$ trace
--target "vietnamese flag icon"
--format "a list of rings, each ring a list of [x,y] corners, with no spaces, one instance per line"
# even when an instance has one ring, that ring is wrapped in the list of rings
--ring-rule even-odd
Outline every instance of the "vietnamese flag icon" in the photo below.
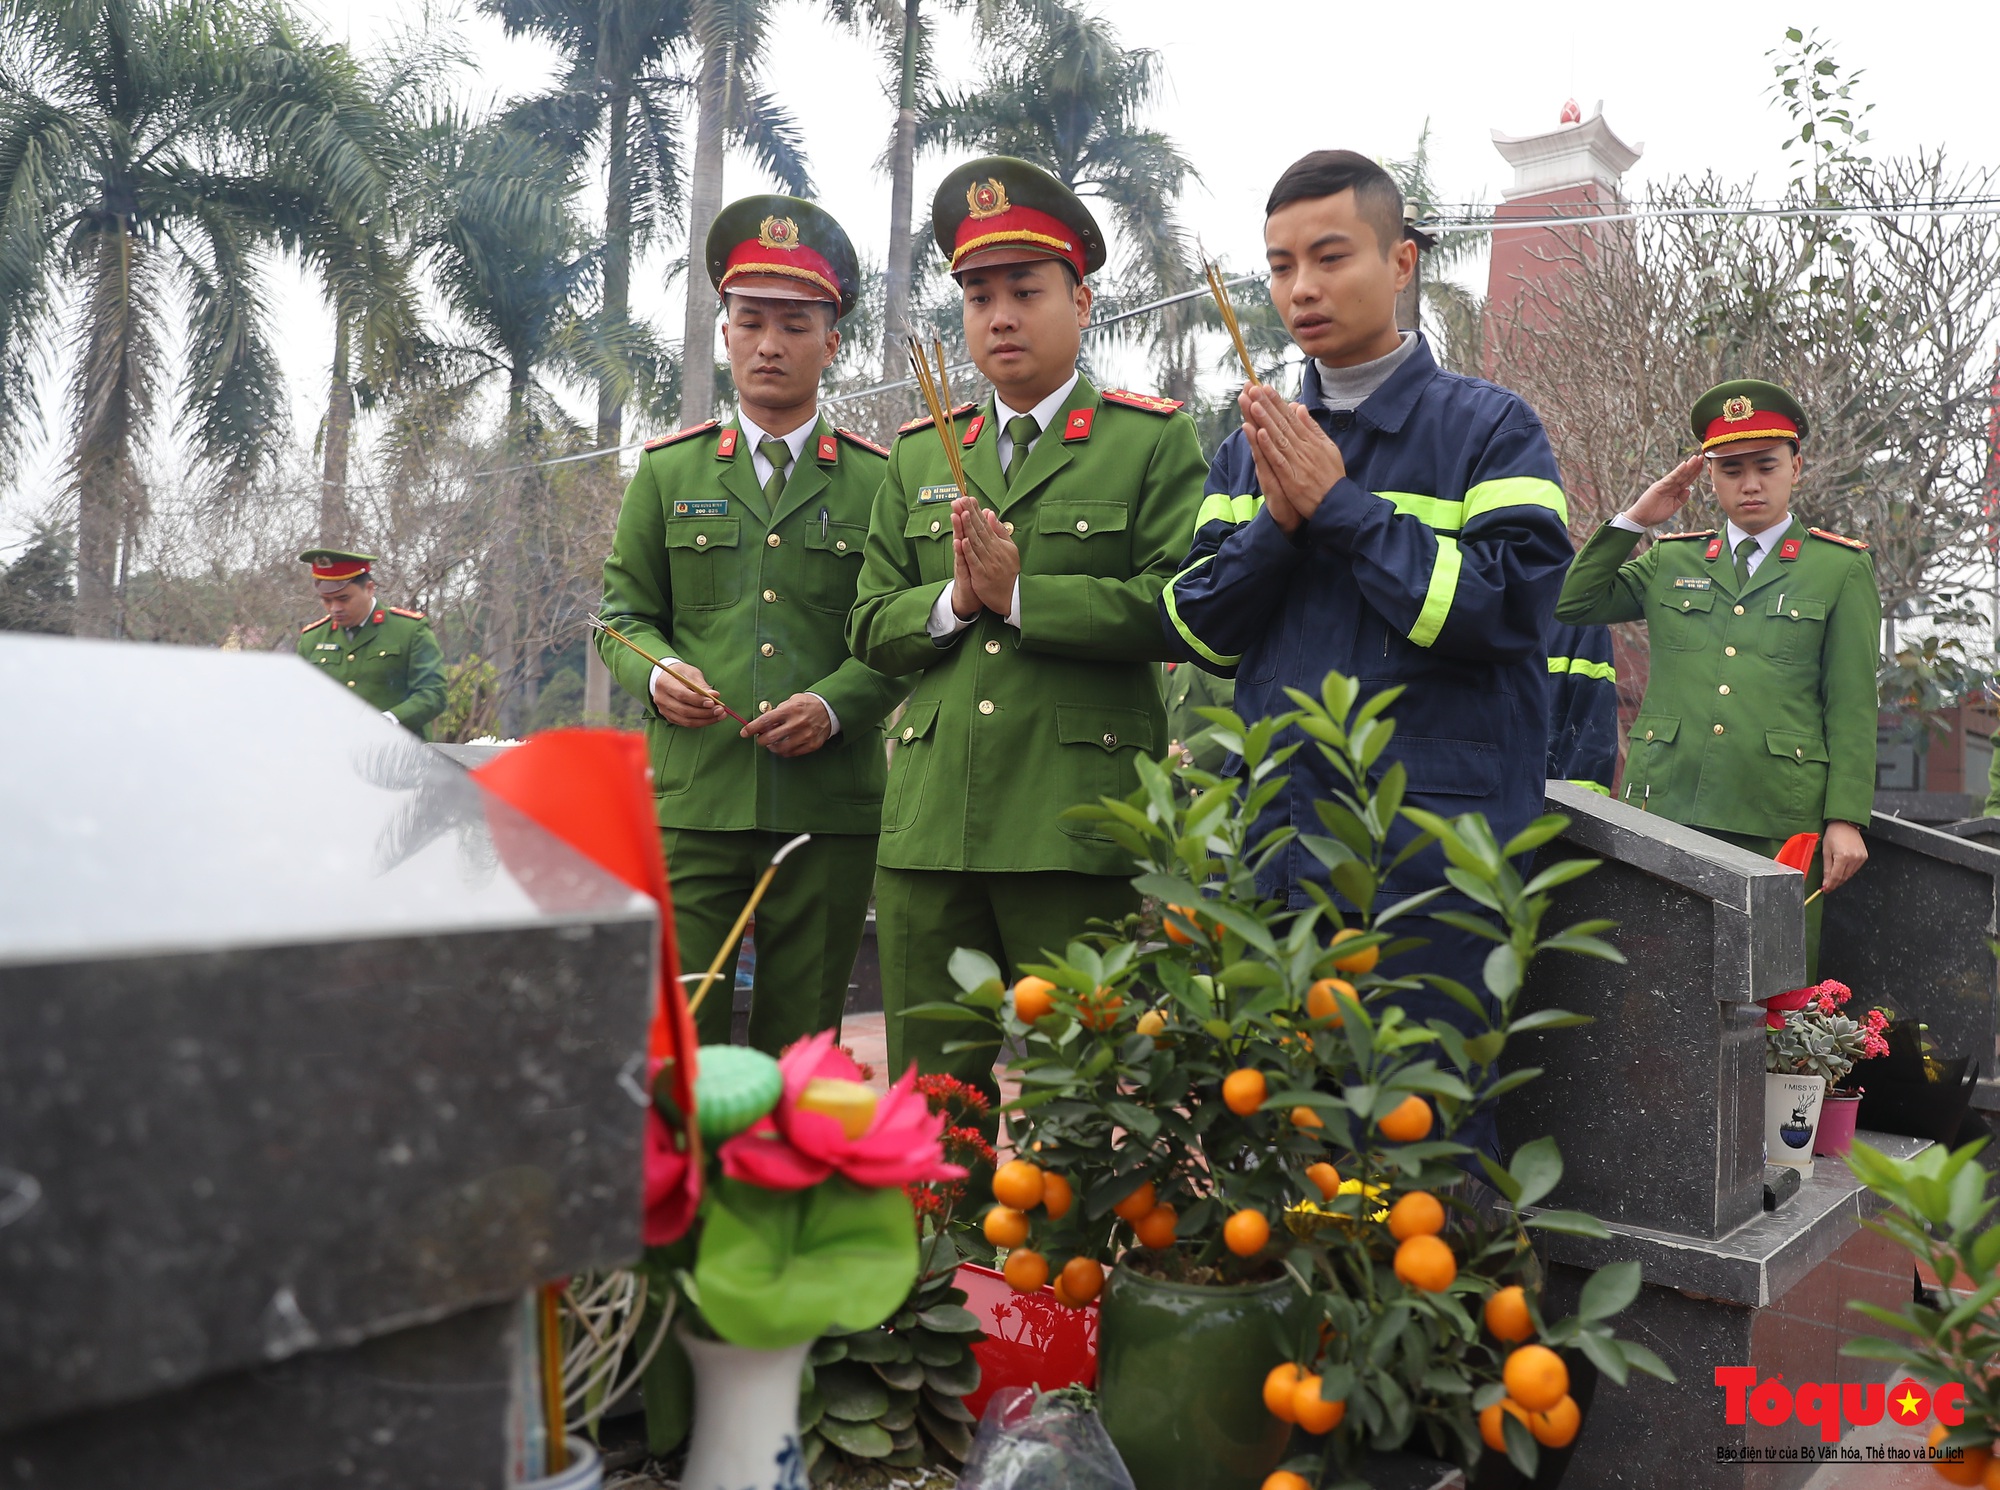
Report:
[[[1808,873],[1821,836],[1816,833],[1799,833],[1791,836],[1774,857],[1776,862],[1792,868],[1803,874]]]
[[[1891,1390],[1889,1398],[1890,1409],[1897,1423],[1907,1426],[1922,1422],[1929,1414],[1931,1404],[1929,1390],[1907,1378]]]

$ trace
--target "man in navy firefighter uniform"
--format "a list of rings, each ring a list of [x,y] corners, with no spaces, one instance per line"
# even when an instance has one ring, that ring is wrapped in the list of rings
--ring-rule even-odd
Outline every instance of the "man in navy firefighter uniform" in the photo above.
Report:
[[[1614,784],[1619,744],[1617,677],[1610,629],[1602,624],[1571,625],[1556,621],[1546,639],[1549,695],[1548,753],[1546,770],[1548,778],[1610,795]]]
[[[1309,360],[1297,404],[1260,385],[1243,392],[1244,424],[1216,452],[1190,555],[1161,598],[1164,625],[1191,661],[1236,679],[1236,710],[1251,720],[1287,709],[1286,687],[1317,693],[1330,669],[1360,679],[1365,696],[1401,684],[1389,757],[1406,767],[1409,803],[1447,816],[1482,811],[1503,843],[1544,809],[1549,680],[1545,640],[1572,551],[1555,461],[1538,416],[1513,392],[1439,369],[1421,337],[1396,330],[1394,300],[1415,269],[1417,247],[1402,236],[1402,195],[1381,168],[1351,151],[1315,152],[1289,167],[1270,194],[1265,227],[1272,301]],[[1489,943],[1435,922],[1426,924],[1427,947],[1384,965],[1386,973],[1440,973],[1481,992]],[[1323,831],[1313,805],[1339,786],[1331,766],[1309,748],[1293,758],[1289,788],[1267,808],[1257,834],[1288,824],[1309,835]],[[1296,841],[1268,866],[1266,890],[1304,908],[1306,878],[1328,884],[1327,870]],[[1395,868],[1384,887],[1391,900],[1443,884],[1443,857],[1434,847]],[[1467,1020],[1457,1003],[1427,990],[1402,999],[1414,1019]],[[1470,909],[1454,892],[1434,904]],[[1403,824],[1391,848],[1415,834]]]

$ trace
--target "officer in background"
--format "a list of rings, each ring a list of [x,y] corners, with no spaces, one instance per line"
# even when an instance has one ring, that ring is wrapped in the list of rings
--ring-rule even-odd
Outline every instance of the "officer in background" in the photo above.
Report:
[[[1611,632],[1603,625],[1573,626],[1556,622],[1547,638],[1549,683],[1548,778],[1610,796],[1616,772],[1618,752],[1618,695]]]
[[[1234,709],[1234,681],[1216,676],[1192,664],[1170,662],[1162,665],[1162,684],[1170,738],[1169,751],[1177,752],[1184,764],[1213,774],[1222,771],[1229,752],[1212,738],[1213,724],[1198,713],[1201,708]]]
[[[718,214],[706,240],[707,269],[723,303],[723,335],[741,411],[648,443],[625,494],[604,578],[603,620],[686,678],[685,684],[606,636],[596,638],[600,654],[621,686],[646,703],[657,806],[684,966],[706,969],[776,849],[801,832],[813,840],[787,857],[756,914],[757,962],[748,1042],[768,1053],[840,1022],[872,885],[885,770],[880,724],[908,686],[855,660],[843,639],[886,452],[819,414],[819,379],[841,348],[837,322],[854,307],[860,273],[850,240],[832,216],[803,199],[768,194],[739,200]],[[696,1015],[703,1043],[727,1043],[732,1008],[725,976]],[[706,689],[750,721],[739,729]]]
[[[901,1017],[905,1006],[945,996],[952,950],[975,947],[1009,970],[1060,950],[1094,918],[1116,919],[1138,908],[1131,858],[1094,824],[1061,819],[1065,808],[1136,791],[1138,754],[1161,755],[1169,739],[1155,665],[1167,655],[1156,617],[1157,599],[1186,542],[1200,498],[1202,462],[1194,424],[1174,401],[1096,388],[1075,366],[1093,295],[1083,279],[1104,263],[1104,239],[1083,203],[1049,173],[1024,161],[995,156],[958,166],[936,192],[933,232],[962,290],[966,347],[995,396],[948,412],[971,492],[959,496],[935,425],[922,418],[900,431],[870,523],[867,558],[848,632],[857,657],[889,673],[923,672],[900,724],[884,807],[876,909],[890,1067],[949,1073],[994,1092],[990,1053],[942,1051],[959,1026]]]
[[[1418,247],[1404,236],[1401,191],[1379,165],[1351,151],[1320,151],[1294,162],[1271,190],[1264,227],[1272,302],[1308,360],[1298,402],[1256,385],[1239,397],[1245,425],[1225,439],[1212,462],[1193,545],[1163,597],[1163,622],[1187,659],[1236,680],[1237,711],[1251,721],[1290,709],[1287,687],[1318,695],[1329,670],[1361,680],[1365,696],[1400,685],[1386,759],[1404,765],[1408,803],[1449,817],[1480,811],[1503,843],[1543,812],[1550,684],[1544,638],[1572,549],[1556,464],[1539,418],[1514,392],[1439,369],[1421,335],[1397,331],[1396,298],[1415,270]],[[1311,837],[1324,832],[1314,804],[1346,788],[1333,766],[1310,744],[1292,759],[1289,786],[1261,815],[1253,839],[1288,825]],[[1384,963],[1390,976],[1436,973],[1480,991],[1491,942],[1438,921],[1425,922],[1426,946]],[[1329,886],[1329,872],[1299,837],[1269,861],[1262,888],[1301,909],[1313,904],[1306,880]],[[1384,904],[1446,885],[1443,855],[1434,846],[1395,865],[1384,883]],[[1396,996],[1412,1017],[1468,1026],[1470,1015],[1451,997],[1424,988]],[[1490,1112],[1461,1138],[1478,1149],[1496,1144]],[[1470,899],[1449,890],[1436,907],[1476,912]],[[1392,858],[1416,833],[1398,822],[1390,840]]]
[[[1630,508],[1599,530],[1576,558],[1558,605],[1557,618],[1572,624],[1647,621],[1651,646],[1649,685],[1632,730],[1621,800],[1770,857],[1796,832],[1823,834],[1805,889],[1835,891],[1864,864],[1875,777],[1880,602],[1865,543],[1802,525],[1789,511],[1809,424],[1789,392],[1761,380],[1735,380],[1710,389],[1694,406],[1690,424],[1703,449],[1650,487]],[[1681,511],[1705,465],[1727,522],[1724,529],[1664,535],[1640,557],[1629,558],[1640,536]],[[1807,906],[1808,978],[1816,978],[1822,900]]]
[[[297,653],[389,718],[424,740],[430,721],[443,711],[447,699],[442,651],[422,611],[377,606],[372,555],[328,549],[311,549],[298,556],[307,565],[326,614],[302,628]]]

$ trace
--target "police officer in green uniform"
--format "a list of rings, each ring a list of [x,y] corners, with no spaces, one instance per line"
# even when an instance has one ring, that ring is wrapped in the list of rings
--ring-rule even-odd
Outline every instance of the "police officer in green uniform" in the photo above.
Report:
[[[1136,791],[1138,754],[1162,755],[1169,740],[1155,664],[1167,657],[1156,601],[1186,548],[1206,475],[1193,422],[1172,401],[1096,388],[1075,366],[1093,295],[1083,280],[1104,263],[1104,239],[1086,207],[1052,175],[1024,161],[990,156],[951,171],[934,199],[933,231],[962,290],[966,347],[994,396],[948,412],[970,492],[957,492],[937,427],[923,418],[900,431],[870,522],[867,556],[848,632],[857,657],[889,673],[923,672],[899,725],[883,813],[876,908],[890,1067],[949,1072],[993,1091],[990,1056],[941,1048],[963,1032],[953,1024],[901,1018],[903,1008],[949,994],[948,962],[955,947],[978,948],[1010,971],[1061,948],[1093,918],[1117,918],[1137,908],[1132,859],[1093,824],[1062,820],[1065,808]]]
[[[724,339],[741,405],[738,418],[705,423],[648,443],[626,492],[604,576],[603,619],[688,680],[684,683],[605,636],[596,644],[620,686],[647,703],[654,786],[684,969],[706,969],[776,849],[801,832],[814,837],[787,857],[755,915],[757,966],[748,1040],[772,1054],[800,1037],[839,1025],[866,918],[886,767],[880,724],[909,686],[854,659],[842,632],[862,565],[869,513],[888,452],[819,415],[819,379],[841,347],[837,322],[853,308],[859,280],[855,253],[839,223],[809,201],[768,194],[739,200],[720,212],[706,240],[707,269],[722,299]],[[705,1044],[729,1040],[731,981],[724,977],[696,1015]],[[749,723],[739,727],[704,689],[712,689]]]
[[[1865,543],[1801,525],[1789,512],[1808,420],[1789,392],[1766,381],[1738,380],[1717,385],[1696,402],[1690,422],[1703,447],[1594,535],[1574,561],[1555,614],[1569,624],[1647,621],[1652,659],[1647,691],[1632,728],[1621,800],[1769,856],[1796,832],[1823,834],[1806,889],[1835,891],[1864,864],[1875,777],[1880,601]],[[1628,557],[1639,537],[1683,508],[1705,466],[1727,521],[1723,530],[1667,534],[1638,559]],[[1808,971],[1816,978],[1821,899],[1807,908]]]
[[[427,738],[427,726],[444,709],[446,698],[444,666],[440,647],[422,611],[377,606],[372,555],[328,549],[312,549],[298,556],[308,566],[326,614],[303,627],[298,644],[299,655],[318,666],[326,675],[421,738]]]

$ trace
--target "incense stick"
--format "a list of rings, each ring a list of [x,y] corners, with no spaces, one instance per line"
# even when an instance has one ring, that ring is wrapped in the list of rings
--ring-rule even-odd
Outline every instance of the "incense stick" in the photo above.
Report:
[[[945,357],[941,343],[936,343],[936,364],[935,368],[913,334],[907,338],[910,358],[919,388],[942,445],[949,470],[961,496],[969,495],[959,448],[957,431],[951,417],[945,369]]]
[[[703,687],[669,664],[652,656],[630,640],[595,616],[586,616],[586,625],[615,639],[642,658],[691,690],[710,698],[719,705],[727,716],[741,724],[747,725],[748,721],[730,709],[715,690]]]
[[[729,933],[723,940],[688,1005],[690,1019],[697,1013],[711,986],[715,981],[730,949],[736,945],[757,906],[772,882],[780,863],[794,850],[809,841],[812,835],[802,834],[785,844],[775,853]]]
[[[1255,372],[1232,302],[1217,265],[1203,255],[1203,264],[1208,286],[1222,320],[1231,338],[1249,384],[1255,386],[1260,385],[1261,381]]]

